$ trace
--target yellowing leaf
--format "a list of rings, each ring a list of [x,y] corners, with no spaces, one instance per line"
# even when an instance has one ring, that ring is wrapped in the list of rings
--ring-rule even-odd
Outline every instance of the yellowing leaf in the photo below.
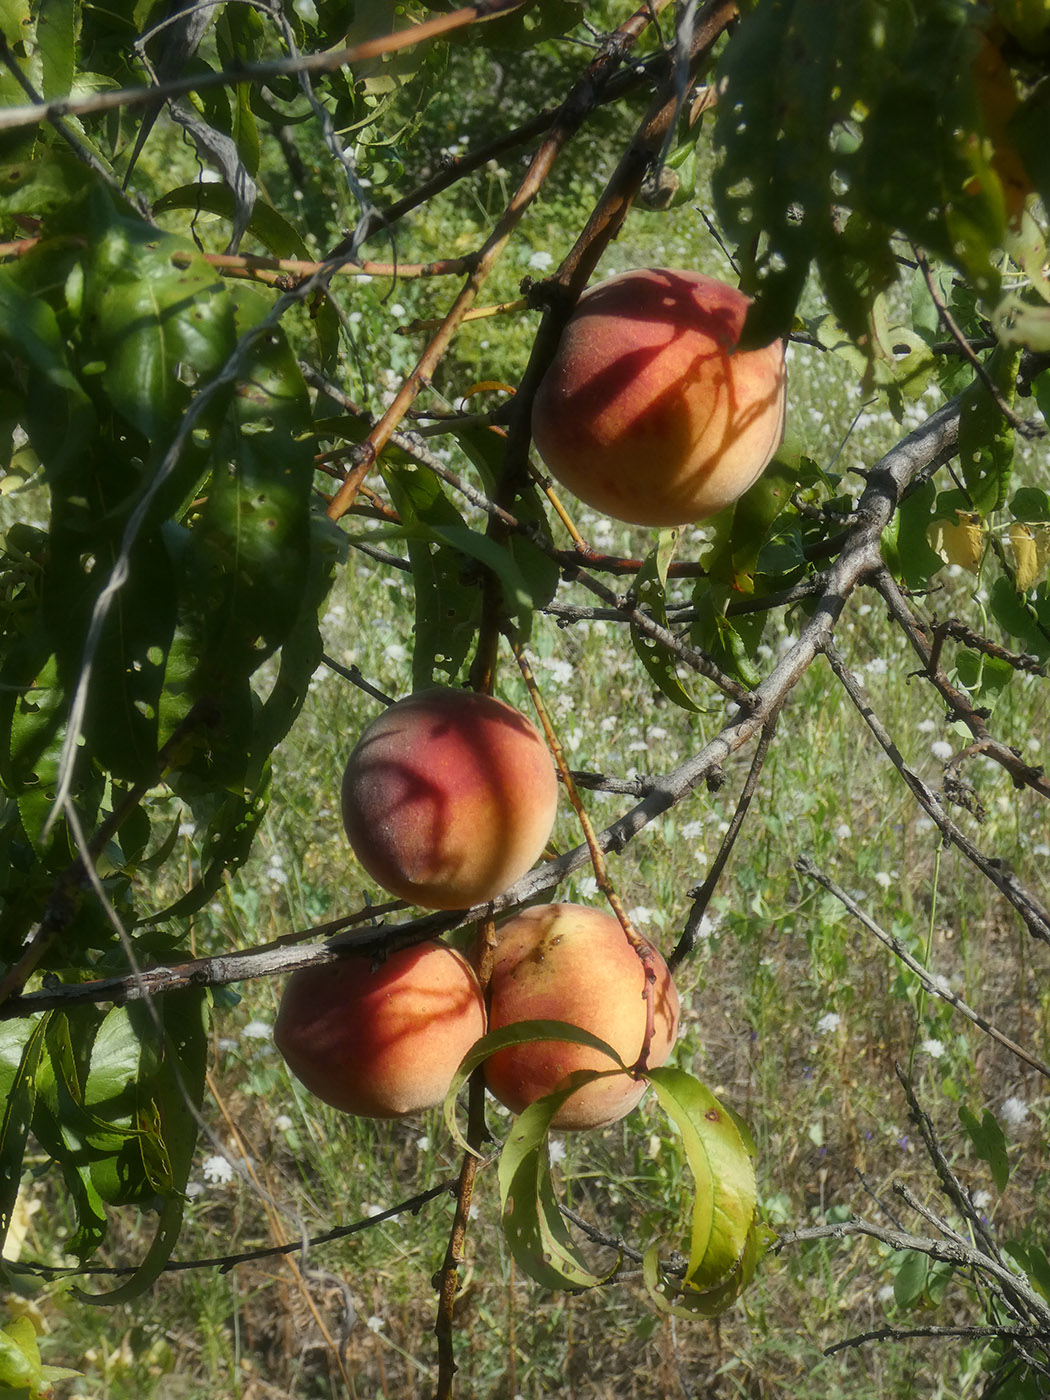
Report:
[[[1050,523],[1039,522],[1030,524],[1014,521],[1009,528],[1009,540],[1014,559],[1016,588],[1023,594],[1041,580],[1050,564]]]
[[[979,515],[957,510],[958,523],[945,520],[935,521],[927,528],[927,538],[932,548],[947,564],[959,566],[974,574],[978,572],[983,550],[983,534]]]

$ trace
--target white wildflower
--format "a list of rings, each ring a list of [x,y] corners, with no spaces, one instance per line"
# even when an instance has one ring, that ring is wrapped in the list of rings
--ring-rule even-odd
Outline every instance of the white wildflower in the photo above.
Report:
[[[877,885],[883,890],[887,890],[893,882],[893,878],[887,871],[879,871],[874,874],[874,879]]]
[[[270,1023],[256,1019],[246,1024],[242,1032],[243,1037],[248,1039],[269,1040],[272,1034],[272,1028]]]
[[[939,760],[946,761],[952,757],[954,750],[952,745],[946,741],[942,740],[934,741],[930,746],[930,751],[933,756]]]
[[[825,1035],[837,1030],[841,1023],[841,1015],[835,1011],[830,1011],[823,1014],[818,1021],[816,1025],[816,1030],[818,1034]]]
[[[921,1044],[920,1049],[934,1059],[939,1059],[945,1054],[945,1046],[940,1040],[932,1038],[927,1038]]]
[[[202,1173],[206,1181],[213,1184],[227,1184],[233,1179],[234,1172],[230,1163],[224,1156],[212,1155],[205,1160],[202,1166]]]
[[[1022,1098],[1015,1096],[1010,1096],[1002,1103],[1001,1115],[1005,1123],[1012,1128],[1018,1128],[1024,1125],[1029,1119],[1029,1109],[1027,1104]]]
[[[853,834],[849,825],[845,823],[840,823],[834,830],[834,835],[837,840],[842,841],[849,840]]]

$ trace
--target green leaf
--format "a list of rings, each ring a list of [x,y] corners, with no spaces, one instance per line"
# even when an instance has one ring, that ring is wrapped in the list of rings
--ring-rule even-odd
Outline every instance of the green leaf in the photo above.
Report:
[[[1000,576],[992,584],[989,600],[990,611],[1000,625],[1010,634],[1021,639],[1026,649],[1042,661],[1050,657],[1050,595],[1045,584],[1035,591],[1037,601],[1031,602],[1021,598],[1007,578]]]
[[[1016,521],[1035,523],[1050,521],[1050,494],[1039,488],[1027,486],[1019,489],[1012,498],[1009,505],[1011,514]]]
[[[384,462],[383,473],[403,526],[412,570],[415,612],[415,628],[413,654],[413,689],[422,689],[435,684],[437,671],[450,683],[456,680],[472,645],[480,621],[482,596],[479,578],[464,574],[462,554],[437,542],[433,526],[466,528],[463,520],[442,491],[439,481],[431,473],[413,467],[401,468]]]
[[[980,1122],[966,1104],[959,1107],[959,1119],[971,1141],[978,1157],[989,1165],[996,1188],[1000,1193],[1006,1188],[1010,1173],[1006,1139],[1001,1126],[993,1113],[985,1108]]]
[[[1001,507],[1006,499],[1013,465],[1014,447],[1014,431],[981,378],[977,377],[963,394],[960,406],[959,453],[963,477],[973,509],[983,516]],[[1016,378],[1021,352],[1019,347],[1010,351],[998,346],[985,361],[985,369],[1005,402],[1012,407],[1016,397]]]
[[[232,347],[233,318],[229,289],[190,243],[156,229],[115,206],[109,193],[95,190],[89,202],[87,220],[90,243],[84,262],[83,315],[92,329],[91,354],[104,363],[102,381],[113,404],[147,439],[161,439],[177,425],[189,401],[189,389],[177,370],[182,365],[204,375],[217,371]],[[178,264],[175,255],[188,260]]]
[[[526,640],[530,634],[533,602],[531,593],[512,553],[487,536],[471,529],[465,525],[441,525],[433,527],[435,537],[481,563],[495,574],[501,585],[504,605],[516,619],[518,632]]]
[[[744,685],[752,689],[759,684],[761,677],[748,652],[743,638],[726,613],[731,597],[730,587],[699,579],[692,595],[697,615],[690,628],[690,635],[695,644],[707,653],[722,670],[735,677]]]
[[[7,364],[7,374],[24,384],[25,419],[24,427],[48,477],[53,480],[80,457],[84,442],[91,441],[96,431],[95,414],[84,391],[70,367],[62,334],[54,311],[31,284],[30,275],[22,268],[19,281],[5,268],[0,268],[0,365]]]
[[[955,659],[955,669],[958,680],[970,693],[975,705],[991,713],[1016,674],[1013,667],[1005,660],[961,648]]]
[[[78,198],[90,182],[91,177],[85,165],[69,154],[59,151],[50,151],[41,158],[13,164],[0,165],[0,214],[27,214],[37,217],[44,217],[64,208]]]
[[[279,210],[259,198],[255,202],[246,230],[277,258],[313,261],[314,257],[298,231]],[[193,183],[168,191],[153,206],[155,214],[175,209],[187,209],[217,214],[232,222],[236,213],[236,201],[232,190],[223,183]]]
[[[693,700],[678,674],[677,659],[669,648],[632,623],[630,633],[632,644],[648,675],[662,693],[677,706],[689,712],[700,713],[703,707]],[[650,552],[635,578],[631,589],[638,599],[639,608],[648,613],[663,629],[668,627],[665,602],[667,573],[678,537],[678,530],[660,530],[658,542]]]
[[[190,1171],[197,1135],[197,1120],[203,1095],[207,1045],[206,1017],[207,1003],[204,991],[196,989],[167,995],[161,1004],[164,1030],[164,1054],[153,1084],[163,1145],[170,1167],[171,1185],[161,1208],[155,1238],[133,1277],[108,1293],[90,1294],[76,1287],[72,1292],[80,1301],[109,1306],[133,1301],[151,1287],[167,1264],[178,1237],[184,1209],[184,1189]]]
[[[1050,1303],[1050,1262],[1044,1249],[1031,1243],[1026,1244],[1018,1241],[1009,1241],[1004,1244],[1004,1250],[1028,1276],[1030,1283],[1043,1299]]]
[[[733,1118],[704,1085],[686,1072],[665,1066],[648,1073],[658,1101],[680,1133],[693,1180],[694,1192],[688,1259],[683,1287],[702,1293],[723,1285],[740,1265],[756,1213],[756,1188],[753,1162]]]
[[[74,86],[77,32],[79,27],[79,0],[49,0],[37,8],[36,40],[42,75],[41,89],[44,99],[66,96]]]
[[[944,566],[944,561],[930,546],[926,531],[937,515],[937,491],[933,482],[926,482],[908,494],[891,520],[882,538],[883,556],[889,568],[911,589],[922,589]]]
[[[777,1239],[776,1233],[756,1218],[749,1229],[745,1245],[737,1266],[719,1286],[701,1292],[682,1284],[676,1275],[661,1269],[658,1245],[652,1245],[643,1258],[643,1275],[649,1295],[660,1311],[687,1319],[699,1317],[712,1318],[719,1316],[735,1302],[752,1282],[759,1263],[764,1255]]]
[[[37,1090],[36,1076],[44,1047],[50,1012],[26,1026],[18,1021],[0,1022],[0,1086],[4,1093],[4,1108],[0,1128],[0,1238],[6,1237],[21,1180],[26,1141],[36,1104]]]
[[[500,1155],[498,1170],[504,1232],[513,1258],[522,1271],[540,1285],[554,1290],[595,1287],[613,1275],[619,1266],[619,1259],[604,1276],[591,1271],[577,1249],[556,1200],[551,1180],[547,1143],[552,1118],[576,1089],[596,1078],[592,1071],[580,1071],[568,1076],[572,1083],[529,1106],[513,1123]]]
[[[930,1260],[927,1255],[916,1250],[904,1250],[894,1277],[893,1291],[895,1304],[903,1310],[908,1310],[921,1302],[926,1292],[930,1274]]]
[[[723,522],[719,522],[717,542],[704,562],[711,580],[724,583],[736,594],[751,595],[755,590],[754,577],[760,556],[773,531],[773,527],[799,483],[801,452],[797,434],[790,432],[773,460],[759,478],[736,503]]]
[[[464,1151],[473,1151],[460,1131],[455,1115],[455,1104],[460,1089],[473,1072],[487,1059],[499,1050],[530,1043],[555,1040],[593,1048],[608,1056],[618,1068],[608,1073],[619,1073],[628,1069],[614,1048],[595,1034],[567,1022],[552,1020],[528,1020],[514,1023],[487,1033],[477,1042],[463,1059],[452,1081],[444,1102],[443,1110],[446,1126],[457,1145]],[[587,1072],[587,1082],[602,1076],[603,1072]]]

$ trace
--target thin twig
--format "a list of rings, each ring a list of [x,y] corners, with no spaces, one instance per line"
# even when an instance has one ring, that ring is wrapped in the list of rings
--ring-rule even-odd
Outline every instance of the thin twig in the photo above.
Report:
[[[520,8],[527,0],[482,0],[452,12],[439,15],[410,27],[345,48],[258,63],[236,64],[217,72],[201,72],[155,85],[113,90],[78,99],[72,95],[0,111],[0,131],[11,131],[68,116],[81,116],[150,105],[155,101],[239,83],[266,83],[276,77],[306,73],[327,73],[419,44],[486,19]]]
[[[899,939],[884,930],[862,909],[860,905],[806,855],[800,855],[795,862],[795,869],[802,875],[814,880],[830,893],[855,918],[901,961],[921,982],[927,992],[938,997],[956,1009],[991,1038],[1045,1077],[1050,1078],[1050,1067],[1007,1036],[985,1017],[973,1009],[952,990],[946,979],[931,973],[909,953]]]
[[[963,357],[971,366],[1001,413],[1011,427],[1027,438],[1042,436],[1047,429],[1021,417],[1012,409],[991,377],[985,365],[978,357],[952,315],[936,287],[929,264],[923,252],[916,247],[915,255],[930,296],[945,327]]]
[[[866,691],[856,676],[844,664],[830,640],[824,648],[830,665],[870,730],[920,804],[937,826],[946,840],[957,847],[1003,895],[1019,914],[1032,935],[1050,943],[1050,913],[1030,891],[1026,889],[1000,859],[984,855],[951,819],[941,799],[905,761],[899,749],[874,711]]]
[[[704,881],[695,891],[691,891],[693,902],[682,934],[668,962],[668,967],[673,973],[685,958],[693,952],[697,943],[703,918],[741,828],[757,786],[767,756],[776,731],[780,711],[774,711],[762,729],[746,782],[742,790],[732,819]]]

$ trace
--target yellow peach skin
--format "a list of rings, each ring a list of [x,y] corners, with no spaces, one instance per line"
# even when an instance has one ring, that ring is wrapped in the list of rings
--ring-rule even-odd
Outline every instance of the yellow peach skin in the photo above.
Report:
[[[489,992],[489,1029],[495,1030],[522,1020],[549,1019],[562,1020],[602,1037],[632,1066],[637,1060],[643,1045],[647,1017],[643,965],[616,918],[602,911],[572,903],[530,907],[499,928]],[[567,1042],[550,1041],[525,1044],[497,1052],[485,1062],[486,1085],[495,1098],[516,1113],[562,1085],[566,1076],[576,1070],[610,1070],[614,1063],[597,1050]],[[645,1092],[646,1082],[623,1073],[588,1083],[569,1098],[552,1120],[552,1126],[564,1129],[596,1128],[617,1121],[634,1108]],[[666,1061],[678,1033],[679,1003],[673,980],[659,952],[653,947],[657,976],[654,988],[654,1032],[646,1061],[654,1069]]]
[[[529,720],[510,705],[487,695],[449,689],[422,690],[389,708],[366,729],[347,763],[342,788],[343,823],[352,847],[364,869],[389,893],[427,909],[456,909],[491,900],[527,872],[541,854],[553,828],[559,789],[555,769],[541,734]]]
[[[393,953],[376,966],[371,955],[351,955],[331,965],[297,971],[287,981],[274,1028],[274,1041],[293,1073],[313,1095],[354,1116],[397,1118],[441,1104],[464,1055],[485,1031],[485,1003],[476,977],[465,957],[446,945],[432,941]]]
[[[784,421],[786,377],[782,342],[746,351],[736,350],[750,299],[715,278],[688,271],[651,269],[622,272],[582,294],[536,395],[531,423],[536,447],[554,477],[587,504],[616,519],[647,526],[676,526],[706,518],[734,503],[765,469],[781,442]]]

